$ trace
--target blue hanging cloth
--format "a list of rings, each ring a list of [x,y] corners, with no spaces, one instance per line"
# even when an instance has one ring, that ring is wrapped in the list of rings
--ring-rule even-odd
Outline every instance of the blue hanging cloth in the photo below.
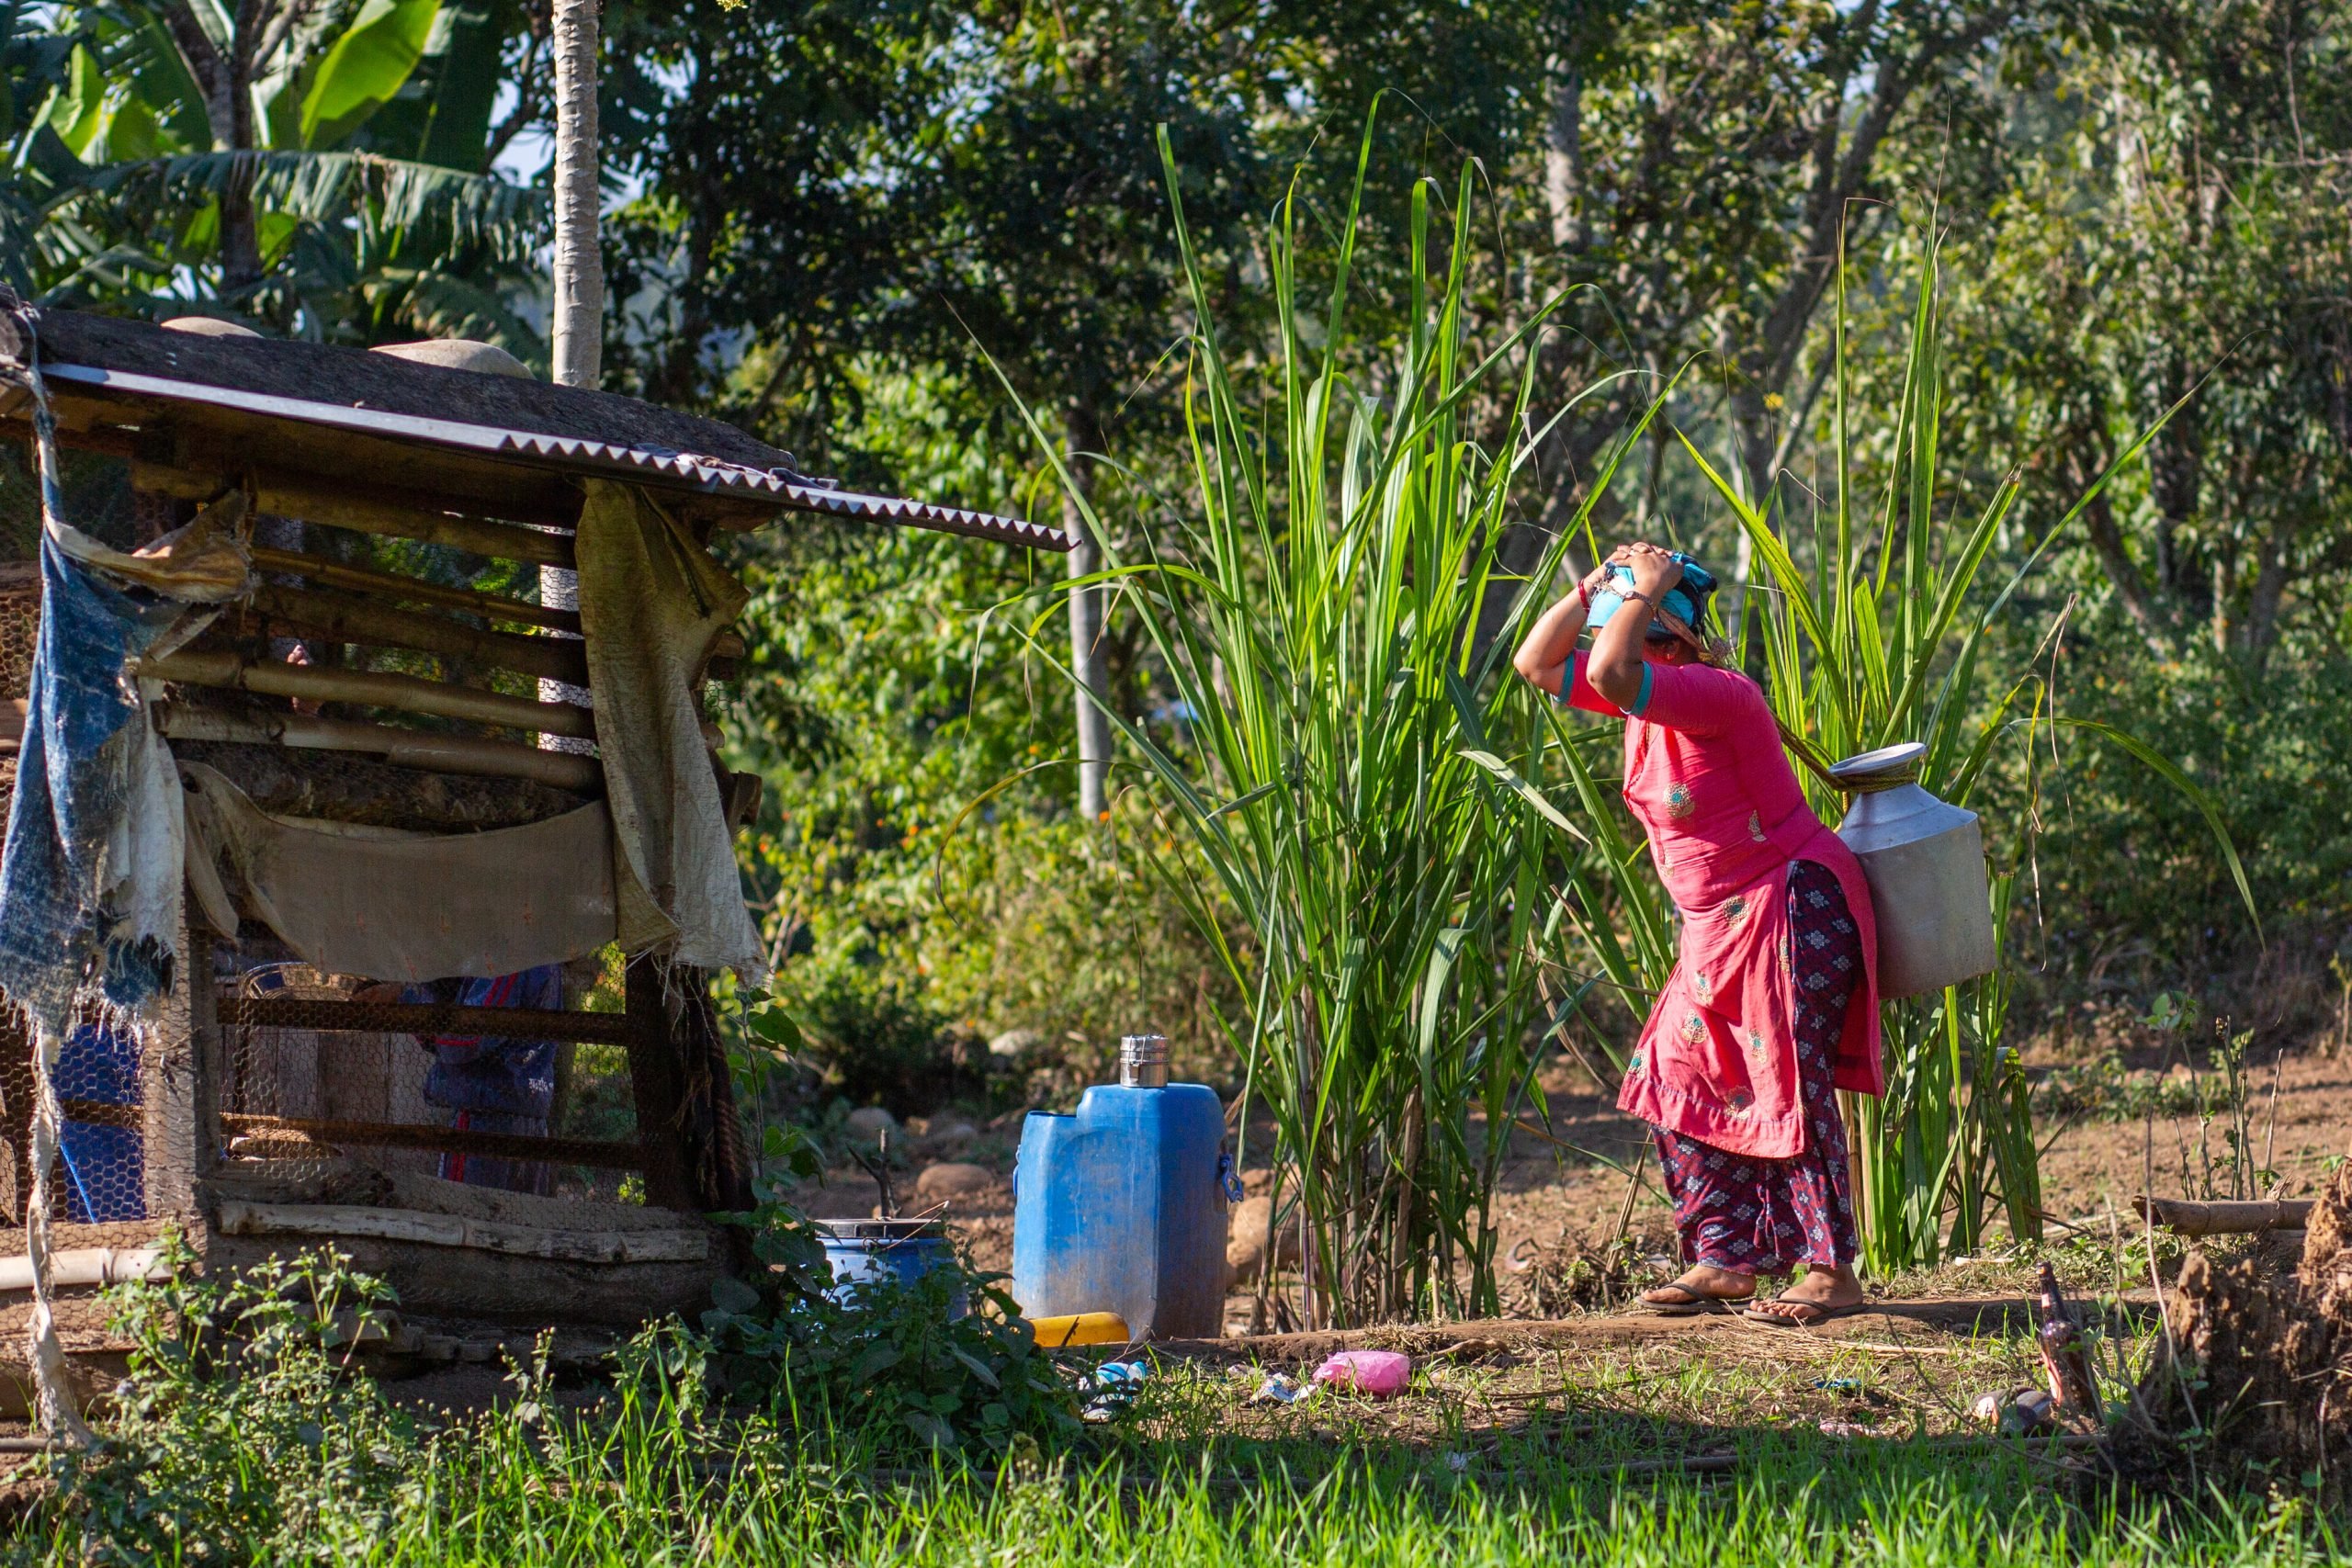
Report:
[[[181,621],[187,606],[144,591],[119,589],[74,559],[45,529],[40,546],[43,597],[28,712],[0,874],[0,989],[53,1036],[65,1035],[84,999],[133,1011],[167,988],[173,958],[170,923],[181,867],[139,864],[132,812],[152,807],[153,757],[141,752],[162,742],[145,730],[146,710],[128,665]],[[177,838],[175,812],[170,823],[147,825],[171,841]]]
[[[53,419],[39,365],[38,313],[0,288],[0,379],[30,393],[42,519],[40,555],[43,596],[18,772],[0,863],[0,996],[24,1011],[51,1049],[93,1009],[119,1022],[169,988],[179,925],[184,867],[181,790],[167,746],[153,728],[132,660],[175,647],[209,620],[209,609],[245,597],[252,584],[251,557],[233,532],[247,510],[242,492],[232,491],[186,525],[129,555],[79,532],[64,517]]]

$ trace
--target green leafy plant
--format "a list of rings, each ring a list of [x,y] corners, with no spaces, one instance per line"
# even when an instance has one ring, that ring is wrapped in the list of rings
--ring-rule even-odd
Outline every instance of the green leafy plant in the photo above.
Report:
[[[951,1258],[911,1280],[884,1277],[860,1282],[846,1302],[812,1292],[783,1303],[736,1280],[720,1280],[698,1336],[678,1325],[649,1332],[639,1344],[674,1371],[686,1355],[730,1402],[764,1404],[786,1427],[812,1436],[828,1434],[875,1458],[972,1446],[1002,1454],[1020,1438],[1066,1437],[1077,1430],[1077,1385],[1044,1351],[997,1280]]]
[[[148,310],[173,295],[266,321],[281,330],[370,342],[405,333],[495,341],[528,361],[544,357],[538,334],[509,296],[535,275],[546,219],[542,195],[487,174],[503,42],[525,25],[519,13],[415,0],[222,9],[120,0],[113,4],[7,7],[2,51],[24,54],[54,81],[0,118],[10,157],[0,185],[0,273],[54,304],[128,300]]]
[[[2253,1200],[2277,1182],[2277,1173],[2265,1168],[2266,1156],[2255,1151],[2253,1087],[2246,1059],[2256,1033],[2254,1030],[2233,1031],[2227,1015],[2212,1019],[2212,1043],[2202,1064],[2197,1061],[2190,1036],[2203,1011],[2194,997],[2162,991],[2154,999],[2144,1025],[2166,1040],[2186,1070],[2177,1115],[2195,1119],[2197,1129],[2193,1144],[2184,1141],[2178,1152],[2181,1190],[2188,1196],[2202,1199]],[[2216,1148],[2215,1123],[2221,1123]]]
[[[121,1287],[112,1295],[115,1330],[130,1340],[130,1376],[116,1393],[96,1449],[52,1459],[58,1529],[77,1537],[82,1562],[141,1565],[161,1561],[240,1562],[334,1556],[379,1533],[420,1444],[413,1425],[383,1399],[373,1382],[346,1371],[349,1348],[393,1302],[388,1285],[350,1270],[348,1258],[328,1251],[266,1259],[236,1275],[196,1277],[197,1256],[175,1231],[162,1244],[175,1274],[165,1282]]]
[[[757,1165],[751,1180],[754,1205],[751,1210],[715,1216],[722,1223],[749,1231],[749,1250],[763,1268],[758,1288],[727,1277],[717,1287],[727,1299],[739,1303],[763,1303],[775,1311],[818,1300],[831,1280],[819,1234],[805,1213],[786,1197],[794,1184],[817,1176],[822,1165],[819,1145],[802,1127],[770,1122],[759,1128]],[[754,1013],[752,1028],[777,1027]]]
[[[1498,557],[1533,436],[1482,450],[1473,427],[1519,431],[1533,389],[1536,318],[1490,347],[1473,343],[1470,289],[1476,184],[1464,172],[1449,234],[1432,231],[1430,186],[1411,192],[1407,321],[1394,338],[1355,338],[1349,310],[1371,140],[1367,132],[1344,219],[1334,224],[1328,299],[1309,300],[1295,195],[1267,235],[1273,338],[1246,361],[1230,356],[1218,330],[1221,297],[1194,254],[1172,152],[1161,148],[1196,323],[1185,341],[1191,494],[1120,529],[1100,526],[1088,489],[1062,476],[1100,537],[1143,542],[1076,587],[1108,584],[1164,670],[1172,727],[1145,725],[1106,705],[1171,826],[1197,854],[1167,873],[1246,1006],[1228,1032],[1250,1073],[1245,1096],[1273,1122],[1277,1204],[1303,1229],[1306,1319],[1317,1324],[1498,1311],[1495,1197],[1509,1140],[1487,1134],[1540,1100],[1538,1044],[1550,1025],[1535,974],[1563,919],[1548,868],[1563,840],[1581,832],[1513,763],[1535,752],[1541,722],[1498,670],[1509,640],[1478,636],[1483,613],[1519,591]],[[1057,606],[1033,626],[1040,658],[1055,659],[1043,630]]]

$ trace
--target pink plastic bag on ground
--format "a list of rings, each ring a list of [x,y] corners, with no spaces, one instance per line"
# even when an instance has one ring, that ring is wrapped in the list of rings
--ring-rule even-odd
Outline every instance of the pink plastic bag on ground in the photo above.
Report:
[[[1375,1398],[1388,1398],[1404,1391],[1410,1378],[1411,1358],[1396,1351],[1354,1350],[1334,1353],[1312,1373],[1312,1382],[1329,1385],[1336,1390],[1351,1390]]]

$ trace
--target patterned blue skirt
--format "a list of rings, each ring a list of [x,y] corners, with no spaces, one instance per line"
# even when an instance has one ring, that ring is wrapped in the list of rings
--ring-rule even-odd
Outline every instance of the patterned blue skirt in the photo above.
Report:
[[[1850,1263],[1860,1250],[1851,1201],[1848,1141],[1833,1088],[1833,1055],[1841,1035],[1853,985],[1863,970],[1860,938],[1836,875],[1818,863],[1798,860],[1791,867],[1788,895],[1793,963],[1792,1005],[1801,1095],[1808,1135],[1805,1150],[1785,1160],[1735,1154],[1662,1128],[1654,1130],[1685,1261],[1742,1274],[1784,1274],[1802,1265]]]

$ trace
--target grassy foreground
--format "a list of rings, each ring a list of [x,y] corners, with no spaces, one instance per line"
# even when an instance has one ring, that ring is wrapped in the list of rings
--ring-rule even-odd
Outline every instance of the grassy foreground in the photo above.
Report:
[[[131,1374],[102,1409],[96,1450],[27,1460],[0,1492],[0,1563],[762,1564],[1385,1564],[1585,1562],[1697,1568],[1724,1564],[2257,1564],[2343,1561],[2352,1532],[2312,1508],[2299,1477],[2277,1476],[2267,1497],[2176,1476],[2163,1495],[2102,1482],[2083,1446],[1987,1433],[1969,1414],[1975,1394],[2033,1383],[2039,1354],[2024,1331],[1956,1335],[1883,1317],[1858,1337],[1712,1322],[1643,1326],[1610,1317],[1380,1330],[1416,1355],[1411,1385],[1383,1403],[1322,1390],[1292,1404],[1259,1398],[1270,1367],[1161,1359],[1107,1396],[1091,1359],[1042,1353],[985,1277],[943,1268],[909,1285],[870,1284],[854,1308],[822,1299],[715,1308],[699,1331],[674,1321],[648,1327],[601,1360],[555,1362],[550,1340],[504,1377],[465,1367],[381,1382],[355,1368],[354,1324],[388,1307],[385,1289],[326,1253],[262,1266],[231,1281],[187,1278],[117,1289],[115,1329],[130,1342]],[[2154,1330],[2086,1277],[2098,1260],[2070,1252],[2060,1260],[2085,1298],[2110,1399],[2127,1398]]]
[[[447,1512],[405,1515],[344,1560],[375,1562],[453,1562],[1222,1563],[1545,1563],[1566,1560],[1683,1568],[1692,1563],[1816,1562],[1940,1564],[2127,1562],[2284,1563],[2331,1560],[2329,1542],[2294,1518],[2253,1505],[2172,1521],[2160,1513],[2075,1515],[2037,1489],[2027,1461],[1978,1465],[1893,1453],[1872,1463],[1826,1463],[1817,1445],[1795,1443],[1759,1456],[1758,1472],[1731,1485],[1642,1484],[1543,1473],[1438,1483],[1401,1466],[1367,1465],[1306,1486],[1279,1476],[1233,1488],[1195,1477],[1130,1490],[1109,1472],[991,1484],[969,1479],[879,1488],[819,1466],[785,1466],[711,1488],[655,1469],[600,1495],[556,1498],[523,1471],[451,1490]]]
[[[688,1374],[619,1392],[559,1392],[524,1378],[497,1409],[465,1416],[401,1418],[365,1380],[343,1382],[331,1425],[248,1420],[204,1452],[119,1452],[15,1537],[8,1557],[25,1562],[239,1561],[377,1563],[1355,1564],[1606,1562],[1681,1568],[1714,1563],[2110,1564],[2296,1563],[2343,1560],[2342,1535],[2300,1503],[2210,1495],[2197,1504],[2114,1495],[2072,1475],[2063,1452],[2010,1442],[1819,1435],[1804,1400],[1857,1368],[1842,1359],[1748,1373],[1701,1367],[1564,1367],[1540,1399],[1471,1371],[1380,1407],[1325,1398],[1283,1411],[1240,1404],[1256,1377],[1164,1366],[1136,1408],[1057,1460],[1019,1438],[1005,1460],[922,1463],[874,1451],[854,1409],[707,1419]],[[1697,1451],[1725,1468],[1697,1473],[1642,1468]],[[1729,1424],[1690,1421],[1693,1404],[1723,1409]]]

